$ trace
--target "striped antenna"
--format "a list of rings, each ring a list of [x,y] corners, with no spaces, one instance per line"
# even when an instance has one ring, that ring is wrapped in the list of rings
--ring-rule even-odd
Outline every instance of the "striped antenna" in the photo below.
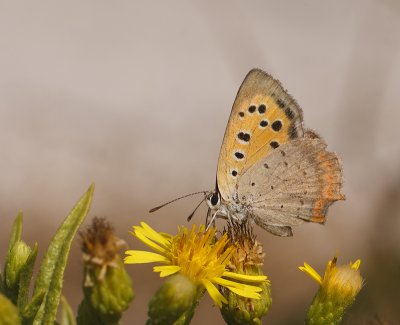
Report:
[[[198,191],[200,192],[196,192],[189,194],[183,196],[170,201],[165,203],[161,205],[151,209],[149,212],[150,213],[154,212],[160,209],[169,204],[184,198],[198,194],[199,194],[201,193],[205,195],[209,192],[205,191]],[[203,198],[202,202],[204,200]],[[201,204],[200,202],[199,206]]]

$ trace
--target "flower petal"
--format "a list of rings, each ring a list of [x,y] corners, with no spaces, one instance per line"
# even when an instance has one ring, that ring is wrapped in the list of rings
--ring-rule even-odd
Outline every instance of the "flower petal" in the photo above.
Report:
[[[356,269],[354,270],[358,270],[360,266],[361,262],[361,261],[359,258],[358,260],[351,264],[351,268]]]
[[[160,232],[159,234],[164,237],[167,241],[171,242],[171,241],[174,236],[173,236],[169,234],[164,232]]]
[[[233,279],[249,282],[269,282],[269,280],[267,280],[267,276],[263,275],[250,275],[242,274],[226,271],[225,271],[222,276],[227,277]]]
[[[124,262],[127,264],[139,264],[143,263],[162,262],[169,262],[169,260],[164,256],[156,253],[144,251],[133,250],[129,250],[124,253],[128,255],[130,255],[124,258]]]
[[[156,231],[144,222],[141,222],[142,229],[144,230],[144,234],[148,237],[154,241],[155,241],[166,247],[169,246],[170,242],[170,240]]]
[[[145,244],[150,247],[154,250],[162,254],[166,254],[166,249],[163,247],[159,245],[150,239],[140,230],[135,229],[135,236],[141,241]]]
[[[306,273],[319,284],[321,285],[322,283],[322,278],[315,269],[312,268],[308,263],[304,262],[304,266],[298,268],[302,271]]]
[[[245,284],[224,279],[219,277],[216,277],[211,280],[211,281],[225,287],[233,287],[242,290],[246,290],[256,292],[261,292],[262,290],[262,288],[255,286]]]
[[[255,292],[246,290],[242,290],[237,288],[231,287],[226,287],[230,290],[236,294],[245,297],[255,299],[260,299],[261,297],[261,295]]]
[[[181,270],[181,268],[180,266],[172,265],[168,265],[166,266],[157,266],[153,267],[153,271],[156,272],[160,272],[160,277],[165,277],[176,273]]]
[[[227,304],[227,300],[210,281],[206,279],[202,279],[201,282],[204,286],[216,305],[220,308],[222,307],[222,303],[223,303]]]

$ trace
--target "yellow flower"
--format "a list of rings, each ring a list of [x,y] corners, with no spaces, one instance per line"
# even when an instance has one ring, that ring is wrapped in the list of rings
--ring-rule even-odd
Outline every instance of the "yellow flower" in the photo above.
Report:
[[[355,262],[351,264],[336,266],[337,257],[335,257],[328,262],[325,272],[324,277],[321,277],[316,270],[306,263],[301,267],[299,267],[300,270],[306,273],[319,284],[326,294],[337,294],[348,297],[354,298],[362,288],[363,280],[360,274],[359,269],[361,262],[359,259]]]
[[[179,272],[187,277],[194,283],[206,289],[215,303],[220,307],[227,302],[226,298],[217,290],[216,284],[225,287],[237,294],[248,298],[259,299],[262,290],[259,285],[267,281],[267,277],[262,275],[253,276],[240,274],[227,271],[226,266],[232,256],[234,248],[228,244],[229,240],[226,233],[217,240],[215,238],[216,228],[211,228],[205,231],[205,226],[202,224],[196,232],[196,224],[190,230],[185,227],[179,227],[177,236],[173,236],[163,233],[159,233],[142,221],[141,226],[134,226],[134,231],[132,234],[145,244],[154,250],[155,252],[132,250],[126,251],[125,263],[130,264],[136,264],[158,262],[165,264],[161,266],[156,266],[153,268],[154,272],[159,272],[161,277],[165,277]]]
[[[346,265],[336,266],[337,259],[335,256],[327,265],[323,278],[308,264],[304,262],[304,266],[298,268],[306,273],[320,285],[319,289],[314,298],[307,312],[306,321],[306,325],[328,324],[339,325],[346,310],[352,305],[363,284],[363,279],[359,273],[360,260]]]

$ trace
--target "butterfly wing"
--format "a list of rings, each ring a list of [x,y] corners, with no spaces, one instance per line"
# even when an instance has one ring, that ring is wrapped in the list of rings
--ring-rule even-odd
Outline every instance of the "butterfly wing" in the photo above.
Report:
[[[225,201],[230,201],[237,198],[237,184],[243,174],[257,162],[268,155],[276,148],[292,140],[303,136],[302,117],[302,111],[296,102],[283,88],[279,82],[263,71],[256,69],[249,72],[242,84],[235,99],[223,141],[218,162],[217,173],[217,183],[220,194]]]
[[[342,172],[340,160],[336,154],[326,151],[326,144],[313,133],[309,133],[304,137],[288,142],[259,161],[246,171],[239,181],[239,199],[242,204],[251,206],[251,212],[252,217],[258,225],[275,234],[282,235],[291,235],[290,226],[294,226],[306,221],[324,223],[328,207],[336,200],[343,200],[345,196],[340,193],[342,182]]]

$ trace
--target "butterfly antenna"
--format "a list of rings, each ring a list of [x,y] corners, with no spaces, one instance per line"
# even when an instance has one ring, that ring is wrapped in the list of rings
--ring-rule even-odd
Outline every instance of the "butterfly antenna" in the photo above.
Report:
[[[196,192],[189,194],[185,195],[170,201],[165,203],[161,205],[151,209],[150,211],[149,209],[149,213],[150,213],[154,212],[169,204],[184,198],[194,195],[202,193],[205,195],[209,192],[206,191],[198,191],[200,192]]]
[[[207,196],[206,197],[206,192],[203,194],[205,194],[204,197],[199,203],[193,211],[187,218],[187,221],[190,222],[190,221],[194,215],[197,210],[200,206],[205,200]]]

